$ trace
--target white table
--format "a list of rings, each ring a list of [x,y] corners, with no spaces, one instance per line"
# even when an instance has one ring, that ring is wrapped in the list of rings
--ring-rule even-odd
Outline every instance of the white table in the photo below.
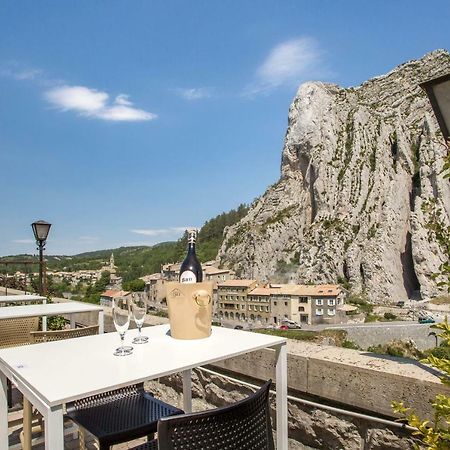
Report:
[[[103,308],[94,304],[78,302],[69,302],[65,303],[40,304],[0,307],[0,320],[5,319],[31,317],[43,317],[42,326],[43,331],[46,331],[46,316],[67,315],[71,315],[71,329],[75,326],[73,314],[89,312],[98,312],[99,333],[103,333],[104,329],[104,315]]]
[[[287,368],[286,339],[272,336],[217,327],[213,327],[212,334],[209,338],[198,340],[176,340],[169,336],[169,325],[142,328],[142,334],[149,337],[149,344],[134,345],[133,355],[118,358],[112,354],[120,341],[118,333],[112,333],[0,350],[0,402],[0,450],[7,450],[8,438],[6,387],[6,378],[12,379],[22,393],[45,417],[45,450],[62,450],[64,446],[63,425],[63,404],[82,398],[148,380],[179,372],[183,373],[184,410],[191,411],[191,369],[197,367],[264,348],[273,348],[276,362],[277,450],[288,449],[287,394]],[[128,344],[137,334],[137,330],[130,330],[124,339]]]
[[[3,295],[1,296],[0,297],[0,303],[19,303],[33,302],[40,301],[45,304],[47,300],[47,298],[43,296],[35,295]]]

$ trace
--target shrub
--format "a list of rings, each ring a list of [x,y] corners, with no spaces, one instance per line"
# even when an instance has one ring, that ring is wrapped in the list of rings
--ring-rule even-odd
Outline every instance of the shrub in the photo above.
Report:
[[[365,318],[365,323],[369,323],[378,321],[380,318],[380,316],[375,314],[368,313]]]
[[[396,320],[397,318],[398,317],[394,314],[389,312],[385,312],[387,313],[384,313],[384,319],[389,320]]]
[[[442,450],[450,448],[450,398],[443,394],[438,394],[432,403],[434,412],[433,423],[427,420],[423,420],[410,408],[405,406],[403,402],[392,401],[392,406],[395,412],[401,414],[403,419],[411,426],[415,428],[414,434],[418,440],[426,449],[433,450]],[[431,326],[442,331],[438,336],[444,340],[444,346],[433,349],[428,358],[422,361],[430,365],[440,371],[442,375],[440,378],[443,384],[450,385],[450,360],[448,356],[443,354],[439,355],[439,351],[450,348],[450,327],[446,317],[444,322]],[[432,353],[436,351],[438,355]]]
[[[353,304],[357,306],[358,307],[360,311],[367,313],[372,313],[373,309],[373,305],[368,302],[367,297],[360,295],[350,295],[347,299],[347,303]]]
[[[349,340],[344,340],[342,344],[342,347],[345,348],[358,350],[362,349],[354,342]]]

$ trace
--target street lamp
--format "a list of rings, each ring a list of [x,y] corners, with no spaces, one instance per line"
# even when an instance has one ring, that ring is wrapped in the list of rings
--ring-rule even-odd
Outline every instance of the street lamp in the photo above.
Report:
[[[39,290],[40,295],[46,295],[46,287],[44,277],[44,265],[43,252],[48,235],[50,230],[51,224],[43,220],[39,220],[31,224],[36,241],[37,247],[39,251]]]
[[[450,145],[450,72],[449,74],[439,77],[420,84],[420,88],[424,89],[429,99],[441,130],[447,145]]]

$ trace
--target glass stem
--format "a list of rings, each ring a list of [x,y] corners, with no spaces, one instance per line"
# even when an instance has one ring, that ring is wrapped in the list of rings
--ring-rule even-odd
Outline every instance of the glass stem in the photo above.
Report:
[[[138,326],[138,332],[139,340],[141,340],[141,330],[142,326]]]
[[[121,351],[123,354],[124,350],[124,335],[126,334],[122,333],[120,334],[121,342]]]

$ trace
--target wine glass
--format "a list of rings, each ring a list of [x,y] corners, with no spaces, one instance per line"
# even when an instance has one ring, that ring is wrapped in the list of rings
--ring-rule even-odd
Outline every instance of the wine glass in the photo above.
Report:
[[[130,300],[125,297],[124,299],[120,300],[113,298],[112,307],[112,314],[115,327],[120,336],[121,342],[121,346],[115,350],[114,355],[117,356],[125,356],[131,354],[134,349],[130,346],[124,346],[124,340],[125,334],[129,327],[131,314],[131,309]],[[122,302],[124,309],[120,308],[119,303]]]
[[[146,311],[146,306],[144,301],[136,294],[132,294],[132,307],[133,317],[137,327],[139,333],[138,337],[134,338],[133,341],[134,344],[143,344],[148,342],[148,336],[142,336],[141,331],[144,322]]]

